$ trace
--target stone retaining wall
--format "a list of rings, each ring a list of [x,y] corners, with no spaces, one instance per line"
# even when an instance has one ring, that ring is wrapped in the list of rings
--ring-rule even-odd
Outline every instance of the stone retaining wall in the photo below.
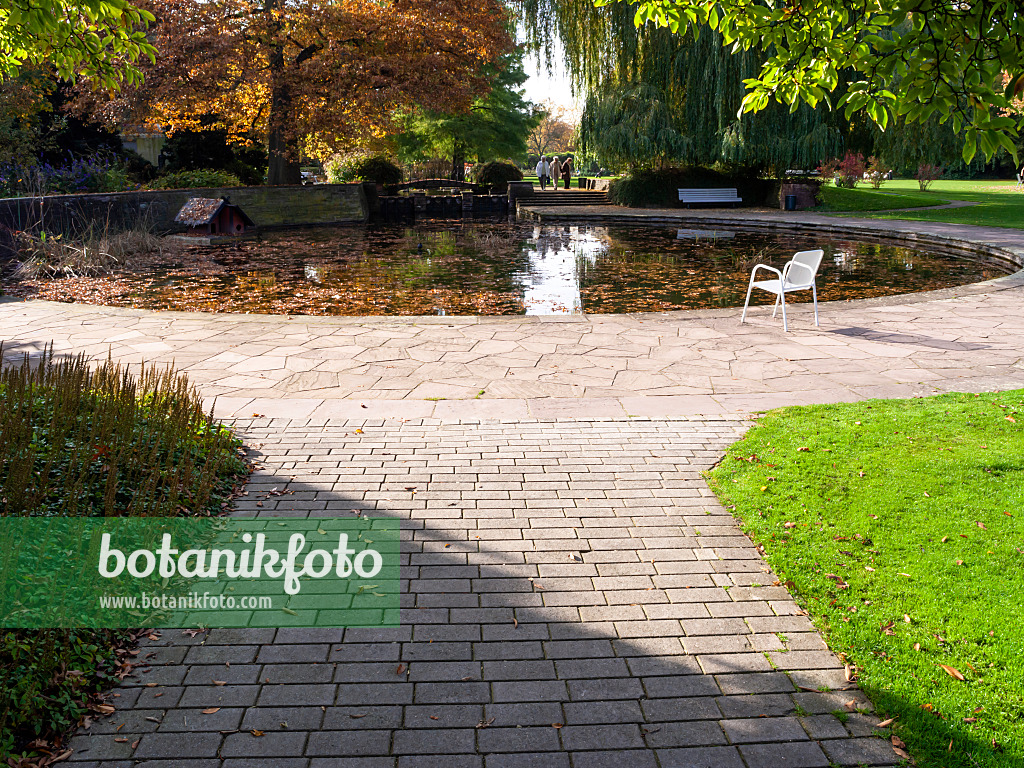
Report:
[[[93,223],[127,226],[144,219],[159,231],[171,232],[183,229],[173,221],[182,205],[191,197],[228,198],[243,209],[258,226],[267,228],[344,223],[360,223],[366,221],[369,213],[366,196],[360,184],[338,184],[334,185],[272,186],[142,191],[106,194],[57,195],[44,197],[0,199],[0,223],[13,230],[42,229],[51,232],[77,232]]]

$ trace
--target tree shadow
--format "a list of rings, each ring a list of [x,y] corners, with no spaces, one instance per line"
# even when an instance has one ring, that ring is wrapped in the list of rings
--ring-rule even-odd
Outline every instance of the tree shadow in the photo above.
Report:
[[[835,329],[830,332],[840,335],[862,338],[867,340],[895,344],[909,344],[951,351],[976,351],[990,348],[990,345],[976,342],[962,342],[936,338],[917,334],[894,333],[853,326],[851,327]]]

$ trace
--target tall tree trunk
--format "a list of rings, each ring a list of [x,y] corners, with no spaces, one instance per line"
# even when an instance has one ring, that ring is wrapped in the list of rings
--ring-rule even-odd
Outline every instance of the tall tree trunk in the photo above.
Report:
[[[465,148],[462,143],[456,140],[454,144],[452,168],[450,176],[452,180],[465,181]]]
[[[283,45],[274,44],[270,53],[269,61],[271,78],[271,100],[268,124],[268,184],[273,185],[301,184],[300,160],[297,139],[291,132],[294,105],[290,88],[285,76],[285,62]],[[265,9],[271,13],[278,6],[278,0],[267,0]]]

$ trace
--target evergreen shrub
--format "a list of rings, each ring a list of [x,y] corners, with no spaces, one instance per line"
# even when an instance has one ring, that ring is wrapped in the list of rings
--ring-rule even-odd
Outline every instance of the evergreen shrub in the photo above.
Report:
[[[475,182],[480,185],[492,187],[501,192],[507,191],[509,182],[523,180],[523,172],[513,164],[499,161],[491,161],[475,169]]]

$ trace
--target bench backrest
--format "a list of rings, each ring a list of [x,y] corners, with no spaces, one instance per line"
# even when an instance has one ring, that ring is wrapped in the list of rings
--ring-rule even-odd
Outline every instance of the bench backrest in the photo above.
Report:
[[[698,201],[709,200],[732,200],[738,198],[737,188],[717,188],[715,189],[678,189],[679,200],[694,200]]]

